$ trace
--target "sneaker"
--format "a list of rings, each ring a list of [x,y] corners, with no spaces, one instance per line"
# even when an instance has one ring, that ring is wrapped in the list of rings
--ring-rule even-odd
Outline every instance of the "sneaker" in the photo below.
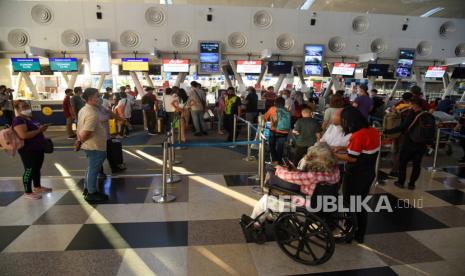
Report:
[[[194,133],[194,136],[202,136],[202,134],[200,133]]]
[[[52,188],[44,187],[41,187],[37,188],[33,188],[33,192],[36,193],[40,194],[41,193],[50,193],[52,192]]]
[[[201,133],[205,136],[208,136],[208,133],[204,131],[204,132]]]
[[[24,196],[27,199],[31,199],[36,200],[41,199],[42,195],[41,197],[41,194],[33,193],[25,193]]]
[[[390,172],[389,175],[389,177],[392,177],[397,178],[398,176],[398,172]]]
[[[158,135],[156,133],[152,133],[148,132],[148,135],[153,136]]]
[[[394,181],[394,185],[398,187],[399,188],[403,189],[404,187],[404,185],[396,181],[395,183]]]
[[[85,196],[88,194],[88,189],[86,188],[84,188],[82,195]]]
[[[226,134],[222,131],[219,131],[218,133],[219,135],[223,135]]]
[[[97,192],[93,193],[89,193],[85,196],[85,200],[89,202],[102,202],[108,200],[108,196],[105,195],[101,193]]]
[[[408,184],[408,189],[410,190],[414,190],[415,189],[415,185],[413,184]]]

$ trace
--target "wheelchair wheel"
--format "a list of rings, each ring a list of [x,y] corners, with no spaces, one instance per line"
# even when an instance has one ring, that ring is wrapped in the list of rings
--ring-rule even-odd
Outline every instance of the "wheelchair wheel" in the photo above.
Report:
[[[340,243],[347,242],[351,241],[354,237],[357,223],[356,222],[357,218],[355,213],[347,212],[334,212],[328,216],[328,220],[326,221],[328,225],[332,231],[333,237],[336,243]]]
[[[321,264],[329,260],[334,253],[335,243],[331,231],[327,225],[323,220],[311,213],[295,212],[297,213],[282,213],[275,222],[274,228],[276,240],[279,246],[284,252],[287,255],[294,260],[303,264],[310,265],[316,265]]]

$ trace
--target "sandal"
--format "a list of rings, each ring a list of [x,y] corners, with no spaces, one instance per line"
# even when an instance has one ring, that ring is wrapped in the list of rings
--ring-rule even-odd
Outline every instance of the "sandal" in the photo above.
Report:
[[[34,188],[33,191],[35,193],[50,193],[52,192],[52,188],[44,187],[37,187],[39,188]]]
[[[41,199],[42,196],[40,194],[34,193],[25,193],[24,196],[25,198],[30,199],[36,200]]]

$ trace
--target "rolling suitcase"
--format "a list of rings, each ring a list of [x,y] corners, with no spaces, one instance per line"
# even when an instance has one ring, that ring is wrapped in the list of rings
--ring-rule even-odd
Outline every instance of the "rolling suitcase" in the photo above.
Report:
[[[116,139],[110,139],[108,140],[107,141],[107,158],[110,164],[110,165],[112,172],[116,172],[121,171],[126,169],[126,167],[123,160],[123,156],[122,145],[120,141]]]

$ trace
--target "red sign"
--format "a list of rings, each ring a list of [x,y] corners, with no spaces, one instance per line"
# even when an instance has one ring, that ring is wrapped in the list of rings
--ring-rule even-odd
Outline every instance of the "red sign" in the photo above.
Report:
[[[251,61],[245,60],[238,60],[237,63],[237,73],[254,73],[258,74],[261,73],[261,67],[262,61],[258,60],[249,60]]]
[[[185,59],[164,59],[162,60],[163,64],[163,71],[166,72],[189,72],[189,60]]]
[[[332,72],[333,75],[346,75],[350,76],[353,75],[356,65],[355,63],[334,63],[333,69]]]
[[[445,72],[446,72],[447,68],[446,66],[429,66],[425,75],[425,77],[430,78],[441,78],[443,77]]]

